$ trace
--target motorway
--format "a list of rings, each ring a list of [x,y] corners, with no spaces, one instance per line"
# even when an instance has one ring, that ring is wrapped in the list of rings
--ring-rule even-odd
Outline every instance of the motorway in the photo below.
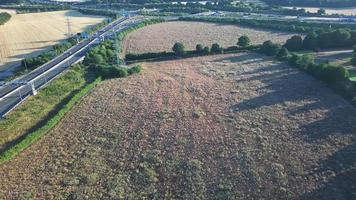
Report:
[[[105,38],[111,37],[115,34],[140,22],[142,19],[134,17],[131,18],[123,17],[111,23],[97,32],[89,38],[79,43],[57,57],[20,78],[10,82],[0,87],[0,117],[4,117],[8,113],[29,96],[32,96],[35,88],[35,93],[72,65],[83,59],[83,58],[90,49],[100,43]]]

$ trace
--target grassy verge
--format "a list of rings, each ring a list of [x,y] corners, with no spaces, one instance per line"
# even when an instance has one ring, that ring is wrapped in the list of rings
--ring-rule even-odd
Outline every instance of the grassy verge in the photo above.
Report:
[[[81,98],[87,94],[92,89],[101,81],[101,77],[79,89],[77,93],[64,105],[60,108],[56,114],[50,119],[40,128],[29,134],[21,141],[5,151],[0,157],[0,164],[1,164],[9,160],[18,154],[29,146],[34,142],[38,140],[45,134],[53,128],[73,107],[75,105],[79,102]],[[47,92],[53,90],[61,90],[60,88],[54,87],[59,83],[56,83],[47,88]],[[47,101],[43,98],[50,97],[55,97],[52,95],[45,95],[46,93],[44,91],[41,100],[45,102]],[[70,76],[70,73],[64,76]],[[23,107],[29,108],[29,106],[25,106]],[[31,114],[28,111],[27,114]],[[30,116],[34,119],[35,117]],[[41,107],[43,106],[37,105]],[[37,110],[39,109],[35,109],[35,111]],[[22,110],[17,110],[20,111]]]
[[[78,65],[71,68],[67,73],[52,82],[37,95],[29,97],[25,102],[8,115],[6,119],[0,121],[0,152],[5,152],[13,146],[25,139],[28,135],[32,135],[33,132],[40,127],[45,125],[49,121],[48,119],[53,117],[60,110],[65,107],[72,97],[86,87],[86,85],[94,80],[94,76]]]

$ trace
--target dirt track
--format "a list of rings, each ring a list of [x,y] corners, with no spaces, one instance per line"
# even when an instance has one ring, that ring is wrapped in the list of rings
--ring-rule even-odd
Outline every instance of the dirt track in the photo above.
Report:
[[[20,196],[33,196],[37,198],[60,199],[70,198],[85,199],[151,198],[166,199],[177,197],[188,199],[192,196],[212,199],[355,199],[356,167],[356,145],[355,132],[356,110],[348,103],[311,77],[285,65],[254,54],[243,53],[186,59],[178,61],[169,61],[144,64],[144,73],[124,79],[117,79],[104,82],[82,101],[53,131],[10,162],[0,167],[0,192],[4,197],[16,199]]]

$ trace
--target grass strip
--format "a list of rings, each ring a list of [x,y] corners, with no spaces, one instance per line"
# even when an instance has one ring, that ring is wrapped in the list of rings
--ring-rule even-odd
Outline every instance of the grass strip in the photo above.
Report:
[[[8,161],[28,147],[34,142],[38,140],[57,125],[65,115],[67,113],[79,102],[80,102],[81,98],[88,94],[97,84],[101,82],[101,78],[99,77],[94,81],[83,88],[76,94],[73,96],[67,104],[63,106],[63,108],[59,110],[57,114],[53,117],[43,126],[37,130],[28,135],[26,138],[17,144],[13,146],[4,152],[0,157],[0,164],[2,164]]]

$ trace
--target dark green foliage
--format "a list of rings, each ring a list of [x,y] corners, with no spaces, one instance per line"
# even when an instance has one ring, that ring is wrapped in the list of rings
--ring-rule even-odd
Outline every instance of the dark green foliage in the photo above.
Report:
[[[322,8],[320,8],[317,12],[318,15],[322,15],[321,16],[326,14],[326,10]]]
[[[1,12],[3,13],[0,13],[0,25],[3,25],[4,24],[11,19],[11,15],[5,12]]]
[[[213,45],[212,43],[211,52],[211,53],[216,54],[222,53],[223,51],[223,50],[218,43],[214,43]]]
[[[330,83],[347,80],[349,77],[349,73],[347,69],[343,67],[340,66],[330,65],[331,64],[324,66],[322,72],[321,71],[321,76],[320,78]]]
[[[176,42],[172,48],[173,52],[178,56],[180,56],[184,55],[185,51],[185,48],[183,44],[178,42],[177,43]]]
[[[286,48],[290,51],[299,51],[303,49],[303,40],[301,36],[297,35],[296,35],[294,36],[293,36],[289,39],[287,40],[285,45],[283,46]]]
[[[303,43],[303,48],[309,50],[316,50],[318,47],[318,36],[316,32],[312,32],[310,33],[304,38]]]
[[[280,50],[282,47],[280,45],[272,43],[273,42],[269,40],[269,41],[264,42],[261,48],[261,52],[269,56],[273,56],[277,55]]]
[[[351,36],[350,32],[344,29],[339,29],[333,32],[332,33],[332,38],[334,41],[335,46],[338,47],[338,46],[342,47],[350,45],[349,43],[348,45],[349,39],[350,41]]]
[[[206,55],[210,54],[210,49],[207,45],[205,48],[204,46],[203,53]]]
[[[204,48],[202,44],[197,44],[196,47],[196,51],[199,52],[203,52]]]
[[[287,60],[290,55],[290,54],[287,48],[283,47],[284,48],[281,48],[277,55],[276,54],[277,59],[283,61],[283,60]]]
[[[347,78],[349,78],[349,72],[346,68],[339,66],[332,65],[327,63],[320,64],[316,64],[314,60],[314,57],[310,55],[304,55],[300,56],[296,54],[294,54],[288,59],[288,63],[293,66],[301,69],[308,72],[314,76],[331,84],[333,83],[340,82],[351,81]]]
[[[167,52],[163,51],[165,52],[150,53],[136,54],[132,54],[130,53],[125,56],[126,60],[141,60],[157,58],[164,57],[173,56],[176,54],[173,52]]]
[[[131,75],[132,74],[137,73],[137,74],[141,72],[142,68],[140,65],[137,65],[128,69],[128,73]]]
[[[241,36],[238,40],[237,46],[238,45],[242,47],[246,47],[250,45],[250,41],[249,37],[244,35],[245,36]]]

